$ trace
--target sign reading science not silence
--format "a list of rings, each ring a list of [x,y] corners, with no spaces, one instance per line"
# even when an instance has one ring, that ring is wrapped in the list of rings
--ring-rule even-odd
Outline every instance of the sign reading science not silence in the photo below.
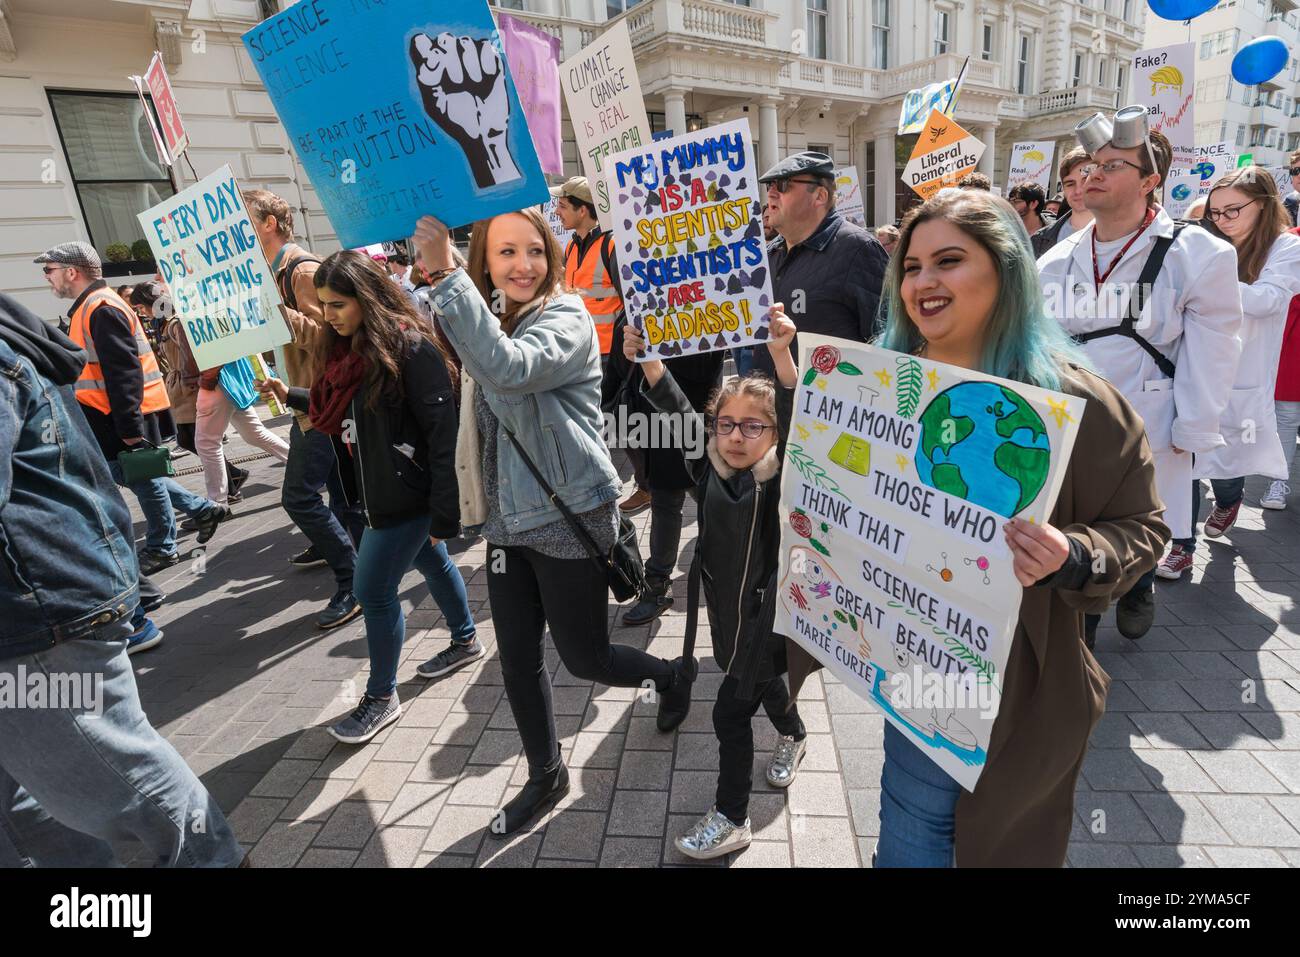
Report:
[[[629,322],[644,332],[648,349],[640,359],[667,358],[735,347],[766,340],[772,296],[749,123],[739,120],[653,143],[653,149],[624,151],[609,158],[604,170],[613,205],[616,256]]]
[[[964,788],[972,791],[984,767],[1023,594],[1003,534],[1003,524],[1013,516],[1042,525],[1051,515],[1086,405],[1082,399],[858,343],[801,333],[799,369],[806,370],[796,391],[781,488],[782,537],[775,631],[797,642],[895,726]]]

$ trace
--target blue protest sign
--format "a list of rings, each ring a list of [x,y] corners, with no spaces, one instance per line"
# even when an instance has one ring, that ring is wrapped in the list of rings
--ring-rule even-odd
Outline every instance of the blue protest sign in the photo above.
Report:
[[[244,34],[243,41],[344,248],[410,236],[420,215],[432,214],[451,227],[547,201],[549,193],[486,0],[302,0]]]

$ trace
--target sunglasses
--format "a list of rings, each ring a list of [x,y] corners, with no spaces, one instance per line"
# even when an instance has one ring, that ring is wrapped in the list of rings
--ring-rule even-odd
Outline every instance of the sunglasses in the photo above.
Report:
[[[46,276],[53,272],[63,269],[72,268],[66,265],[57,265],[55,266],[45,266],[42,271]]]
[[[1290,167],[1289,171],[1289,175],[1293,176],[1300,176],[1300,166],[1296,166],[1294,167]]]
[[[815,187],[824,186],[822,182],[816,180],[787,178],[772,181],[769,185],[773,187],[781,194],[785,194],[790,188],[792,184],[797,183],[805,184]]]
[[[738,426],[744,437],[751,439],[759,438],[765,430],[776,429],[776,426],[751,420],[737,421],[726,417],[714,419],[710,424],[711,431],[721,435],[730,435]]]

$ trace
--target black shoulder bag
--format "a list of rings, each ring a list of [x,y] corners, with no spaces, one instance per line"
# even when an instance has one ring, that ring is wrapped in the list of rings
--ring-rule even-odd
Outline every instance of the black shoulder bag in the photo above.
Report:
[[[526,465],[550,500],[558,509],[593,561],[606,575],[610,589],[619,604],[638,595],[645,587],[644,565],[639,550],[635,526],[627,517],[621,516],[618,535],[608,554],[602,554],[589,532],[584,528],[546,480],[512,432],[503,426],[507,435]]]

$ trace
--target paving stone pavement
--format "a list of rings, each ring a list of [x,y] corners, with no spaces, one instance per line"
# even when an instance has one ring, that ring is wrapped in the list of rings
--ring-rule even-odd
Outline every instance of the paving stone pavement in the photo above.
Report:
[[[222,526],[202,562],[182,563],[159,577],[170,597],[154,617],[167,633],[163,645],[134,659],[143,702],[153,722],[202,776],[259,866],[345,867],[350,866],[702,866],[678,856],[671,841],[712,804],[717,758],[709,701],[722,678],[704,632],[700,637],[701,674],[691,714],[676,735],[658,734],[653,707],[631,690],[578,681],[547,651],[564,754],[572,775],[572,792],[530,832],[502,843],[486,835],[494,809],[523,785],[527,771],[504,692],[487,599],[482,540],[452,544],[488,656],[472,667],[428,683],[415,675],[415,666],[443,648],[450,636],[417,573],[402,581],[409,633],[398,675],[404,716],[364,747],[342,745],[327,735],[323,725],[345,713],[363,688],[368,667],[361,619],[332,633],[315,630],[311,619],[334,591],[328,569],[293,570],[286,559],[306,544],[279,507],[280,464],[259,458],[234,521]],[[1202,542],[1190,582],[1160,583],[1156,627],[1140,643],[1127,642],[1104,620],[1097,655],[1113,679],[1107,713],[1095,731],[1079,784],[1068,864],[1083,867],[1300,865],[1300,618],[1294,604],[1300,570],[1300,516],[1255,508],[1263,483],[1251,480],[1240,522],[1225,541]],[[798,704],[810,734],[807,758],[787,793],[768,788],[762,773],[776,733],[761,717],[755,720],[754,844],[710,866],[860,866],[869,863],[878,829],[883,721],[837,680],[822,675],[810,681]],[[647,627],[615,629],[614,639],[668,657],[679,655],[684,628],[685,563],[680,563],[675,608]],[[694,540],[693,510],[683,534],[682,553],[689,558]],[[233,435],[227,452],[238,459],[250,452]],[[202,489],[201,475],[182,475],[188,488]],[[635,518],[646,542],[649,512]],[[268,423],[287,435],[287,419]],[[198,466],[190,455],[178,467]]]

